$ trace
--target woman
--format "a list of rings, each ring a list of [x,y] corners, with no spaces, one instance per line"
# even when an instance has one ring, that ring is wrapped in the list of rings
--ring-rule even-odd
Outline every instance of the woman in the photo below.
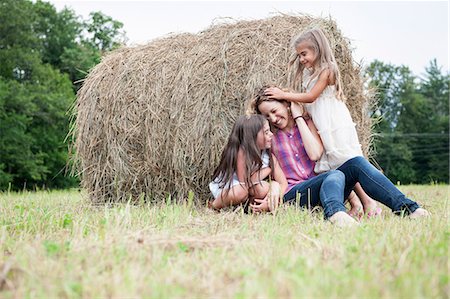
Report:
[[[337,169],[316,176],[314,172],[314,162],[320,158],[323,152],[323,144],[312,120],[303,115],[303,108],[298,104],[290,104],[283,100],[271,99],[264,94],[267,87],[263,87],[253,99],[250,107],[253,112],[264,115],[275,130],[272,142],[272,152],[279,162],[288,182],[288,188],[283,198],[284,202],[294,202],[304,207],[323,205],[325,217],[333,222],[341,225],[356,224],[357,222],[345,212],[344,199],[348,197],[355,185],[358,181],[369,196],[387,206],[395,213],[408,215],[412,218],[426,216],[430,214],[415,202],[409,199],[402,193],[380,172],[363,157],[356,157],[349,160]]]

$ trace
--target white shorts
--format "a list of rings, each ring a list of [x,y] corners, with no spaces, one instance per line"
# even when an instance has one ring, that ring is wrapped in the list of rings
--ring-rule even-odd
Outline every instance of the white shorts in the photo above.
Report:
[[[227,184],[222,188],[220,188],[218,181],[218,179],[216,179],[209,184],[209,188],[215,200],[217,198],[220,196],[224,189],[230,189],[234,186],[240,184],[246,184],[242,182],[242,183],[238,180],[236,173],[234,173],[232,178],[231,182]]]

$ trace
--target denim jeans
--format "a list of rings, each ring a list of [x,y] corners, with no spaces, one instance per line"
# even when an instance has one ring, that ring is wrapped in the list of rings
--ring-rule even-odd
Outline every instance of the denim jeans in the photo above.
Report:
[[[345,182],[344,199],[348,196],[356,183],[359,182],[363,189],[369,196],[390,208],[394,213],[399,214],[404,213],[407,215],[415,211],[419,206],[417,203],[409,199],[385,176],[364,158],[362,157],[356,157],[347,161],[337,169],[345,174]]]
[[[284,195],[284,202],[298,205],[309,208],[321,205],[324,209],[325,218],[329,218],[338,211],[346,211],[344,204],[345,176],[340,170],[332,170],[302,182],[296,185]]]

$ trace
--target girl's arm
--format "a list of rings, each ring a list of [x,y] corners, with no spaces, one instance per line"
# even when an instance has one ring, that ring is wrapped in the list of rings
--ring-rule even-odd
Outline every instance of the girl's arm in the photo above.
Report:
[[[309,158],[313,161],[319,160],[322,155],[324,150],[322,142],[316,127],[311,119],[305,120],[305,118],[301,117],[303,114],[303,110],[302,105],[295,103],[291,103],[291,112],[297,126],[300,132],[302,139],[304,147]]]
[[[329,69],[324,69],[320,74],[318,79],[316,83],[310,91],[305,93],[287,92],[283,91],[277,87],[273,87],[266,89],[265,94],[270,99],[285,100],[291,102],[307,103],[311,103],[315,101],[329,84],[330,73]]]
[[[271,172],[271,168],[269,167],[265,167],[263,168],[262,168],[258,171],[257,171],[251,175],[251,181],[253,184],[256,183],[261,182],[259,181],[263,180],[269,176]]]
[[[244,183],[246,188],[248,188],[249,187],[246,181],[246,170],[245,159],[245,155],[244,151],[240,148],[237,155],[237,159],[236,163],[237,165],[236,174],[238,178],[239,182]]]
[[[278,161],[274,155],[272,155],[273,163],[273,174],[272,172],[273,179],[270,183],[270,189],[268,195],[263,199],[255,199],[255,203],[249,205],[254,212],[261,212],[274,211],[278,206],[281,201],[282,203],[282,198],[286,190],[288,185],[287,180],[280,166]]]
[[[236,172],[239,182],[244,183],[247,189],[248,188],[252,186],[248,186],[248,184],[246,180],[246,172],[247,172],[245,164],[245,154],[243,150],[239,148],[237,159],[237,168]],[[271,172],[271,168],[269,167],[265,167],[253,173],[250,177],[250,178],[251,183],[260,182],[258,181],[263,180],[267,177],[268,177]]]

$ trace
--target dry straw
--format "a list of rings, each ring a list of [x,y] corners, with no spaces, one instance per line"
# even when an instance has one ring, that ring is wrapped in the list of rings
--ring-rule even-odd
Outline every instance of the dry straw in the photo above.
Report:
[[[110,53],[90,72],[78,94],[75,110],[76,117],[73,129],[75,160],[84,188],[89,192],[91,200],[95,203],[127,201],[137,201],[143,198],[161,201],[169,194],[179,199],[184,198],[190,190],[194,191],[198,203],[209,198],[208,184],[235,119],[245,112],[246,102],[256,89],[269,82],[288,87],[287,65],[291,51],[289,47],[291,38],[311,26],[320,26],[329,38],[340,68],[348,106],[357,125],[360,139],[366,154],[370,143],[371,123],[367,113],[372,100],[364,91],[359,68],[353,62],[348,40],[344,38],[333,20],[299,15],[280,15],[268,19],[217,24],[198,34],[182,34],[169,36],[155,40],[145,45],[123,48]]]

